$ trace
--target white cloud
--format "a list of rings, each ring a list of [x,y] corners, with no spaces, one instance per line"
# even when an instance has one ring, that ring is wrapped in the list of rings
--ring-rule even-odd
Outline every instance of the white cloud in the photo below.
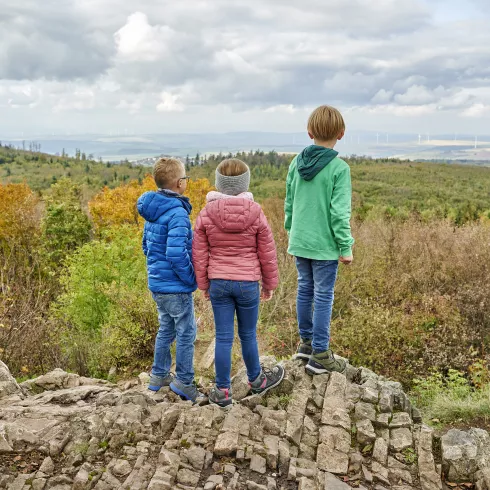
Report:
[[[62,129],[74,110],[81,129],[91,129],[95,114],[100,124],[114,124],[125,110],[140,124],[142,132],[152,128],[160,112],[173,112],[183,128],[200,118],[204,129],[220,107],[225,110],[234,131],[242,128],[241,114],[265,114],[282,129],[300,113],[320,103],[332,103],[353,114],[374,115],[383,121],[407,118],[406,127],[413,123],[413,119],[431,114],[444,125],[448,120],[446,113],[469,115],[474,121],[488,114],[490,66],[488,19],[483,9],[479,19],[467,17],[449,26],[440,20],[436,21],[432,2],[417,0],[407,3],[391,0],[332,0],[326,10],[323,0],[310,0],[307,7],[298,0],[248,1],[200,0],[193,3],[143,0],[76,0],[70,1],[1,0],[4,22],[0,21],[0,106],[9,113],[0,123],[0,129],[25,124],[25,108],[43,120],[55,111],[57,121]],[[471,0],[483,8],[485,4],[484,0]]]
[[[173,94],[169,92],[163,91],[160,97],[161,101],[156,107],[158,112],[180,112],[184,110],[183,104],[179,102],[181,96],[177,94]]]

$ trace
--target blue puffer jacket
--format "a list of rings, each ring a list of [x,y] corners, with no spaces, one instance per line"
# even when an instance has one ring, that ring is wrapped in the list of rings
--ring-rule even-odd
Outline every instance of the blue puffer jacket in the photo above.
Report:
[[[155,293],[189,293],[195,291],[197,287],[192,261],[192,229],[189,217],[192,207],[188,198],[169,191],[151,192],[144,193],[138,200],[137,207],[140,215],[146,220],[143,237],[143,251],[147,258],[148,280],[149,289]]]

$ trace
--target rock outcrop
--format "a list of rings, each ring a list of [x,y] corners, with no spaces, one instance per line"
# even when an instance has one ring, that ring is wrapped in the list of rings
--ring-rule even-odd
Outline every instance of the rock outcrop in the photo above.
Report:
[[[142,375],[139,383],[127,383],[124,388],[99,380],[84,378],[57,370],[18,386],[4,364],[0,362],[0,488],[18,490],[34,489],[75,490],[147,489],[156,490],[178,489],[325,490],[346,490],[350,488],[442,490],[441,470],[449,479],[477,482],[479,490],[490,490],[489,437],[485,431],[475,430],[465,433],[450,431],[435,445],[432,429],[422,425],[420,415],[398,383],[386,380],[366,369],[349,367],[346,374],[308,376],[301,361],[285,361],[286,377],[281,386],[265,396],[248,396],[243,369],[233,380],[234,392],[239,401],[226,411],[212,405],[196,406],[182,401],[166,388],[155,394],[147,390]],[[273,364],[274,358],[263,358],[262,363]],[[433,448],[441,446],[442,450],[434,453]]]

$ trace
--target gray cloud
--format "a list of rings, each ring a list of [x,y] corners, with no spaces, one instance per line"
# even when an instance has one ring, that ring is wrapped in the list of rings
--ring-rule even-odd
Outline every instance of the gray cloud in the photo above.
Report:
[[[376,109],[397,115],[460,110],[466,115],[486,114],[490,95],[485,89],[490,82],[490,34],[486,15],[449,24],[434,22],[434,7],[443,8],[446,3],[434,0],[418,0],[402,3],[396,0],[332,0],[326,9],[324,0],[229,1],[225,0],[183,2],[140,0],[47,0],[43,2],[0,0],[0,107],[14,109],[27,106],[33,111],[68,112],[141,115],[150,120],[163,112],[188,114],[215,110],[219,105],[237,111],[291,111],[329,102],[351,110]],[[486,0],[472,0],[473,4],[485,12]]]

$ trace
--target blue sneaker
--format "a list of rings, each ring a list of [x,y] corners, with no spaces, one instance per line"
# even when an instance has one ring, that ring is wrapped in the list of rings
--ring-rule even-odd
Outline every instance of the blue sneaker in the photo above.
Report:
[[[151,374],[149,383],[148,388],[150,390],[156,392],[160,390],[160,388],[165,387],[170,385],[174,378],[174,376],[170,373],[165,377],[158,376]]]
[[[198,390],[195,384],[191,384],[187,385],[183,383],[175,378],[170,384],[170,389],[175,393],[185,400],[189,400],[196,404],[200,404],[207,401],[207,397]]]

